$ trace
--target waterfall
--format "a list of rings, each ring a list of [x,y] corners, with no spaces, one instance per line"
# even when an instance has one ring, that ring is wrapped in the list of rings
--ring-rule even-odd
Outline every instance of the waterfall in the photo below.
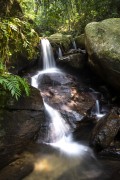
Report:
[[[94,156],[93,151],[89,147],[74,141],[72,135],[71,128],[71,124],[68,122],[69,116],[64,119],[64,113],[62,110],[65,108],[57,110],[56,108],[56,104],[59,105],[52,99],[56,93],[60,99],[67,97],[67,93],[69,88],[67,87],[67,91],[65,90],[63,98],[61,92],[60,95],[58,90],[64,89],[65,88],[61,86],[68,86],[61,83],[63,77],[63,80],[66,76],[60,69],[56,68],[53,54],[51,46],[47,39],[42,39],[41,42],[43,59],[44,63],[43,70],[38,70],[35,75],[31,76],[31,85],[35,87],[41,91],[41,95],[43,96],[43,100],[46,118],[45,124],[42,124],[44,131],[39,135],[43,137],[38,139],[37,143],[44,143],[37,146],[39,147],[37,151],[35,150],[35,156],[36,162],[32,156],[34,166],[34,170],[35,176],[30,176],[31,179],[39,179],[40,176],[42,180],[48,178],[53,179],[87,179],[85,180],[92,179],[100,179],[101,171],[99,164]],[[55,80],[56,76],[58,76],[57,79],[59,81],[59,85],[53,86],[51,82]],[[65,104],[61,100],[62,104],[62,108],[65,105],[67,108],[67,104]],[[44,142],[40,142],[42,138]],[[48,104],[53,104],[53,107]],[[60,78],[61,74],[62,72],[62,78]],[[48,95],[53,92],[51,96]],[[51,99],[54,102],[50,102]],[[61,113],[61,112],[63,113],[63,118]],[[47,127],[49,129],[46,129],[46,125]],[[56,177],[56,172],[58,173]],[[59,89],[58,86],[61,88]],[[36,155],[38,151],[37,156]],[[69,105],[68,108],[69,110]],[[36,149],[36,144],[35,147]]]
[[[89,147],[79,144],[73,141],[72,136],[70,132],[70,126],[62,117],[59,111],[52,107],[43,99],[45,109],[51,122],[50,125],[49,133],[48,133],[50,137],[50,141],[52,138],[52,140],[49,144],[55,147],[60,149],[67,154],[73,155],[77,156],[76,155],[83,153],[81,154],[85,154],[86,150],[88,153],[89,151],[91,155],[92,153]],[[46,39],[42,39],[41,41],[43,60],[44,64],[43,68],[45,68],[41,71],[38,71],[37,74],[32,77],[32,81],[31,82],[32,86],[33,86],[39,89],[40,83],[38,82],[40,78],[42,78],[41,74],[42,75],[46,73],[52,73],[52,75],[56,73],[61,73],[61,71],[55,67],[55,61],[53,55],[52,49],[50,44],[48,40]],[[49,142],[44,142],[47,143]]]
[[[73,47],[76,51],[77,49],[77,48],[75,40],[73,42]]]
[[[98,120],[104,116],[106,114],[102,113],[101,112],[100,107],[100,103],[98,99],[96,99],[95,108],[96,112],[95,113],[98,119]]]
[[[48,39],[41,39],[41,46],[42,50],[43,62],[43,69],[47,69],[56,67],[55,61],[52,49],[50,42],[49,43]]]
[[[61,58],[63,56],[62,53],[60,46],[58,49],[58,57]]]
[[[63,138],[69,133],[70,127],[66,122],[65,124],[65,122],[61,115],[58,111],[54,109],[46,103],[44,101],[44,104],[45,108],[48,113],[49,116],[52,121],[51,128],[50,126],[50,131],[51,135],[50,136],[52,137],[52,141],[54,141],[54,138],[59,139]]]
[[[99,100],[96,100],[96,113],[99,114],[100,114],[100,105]]]

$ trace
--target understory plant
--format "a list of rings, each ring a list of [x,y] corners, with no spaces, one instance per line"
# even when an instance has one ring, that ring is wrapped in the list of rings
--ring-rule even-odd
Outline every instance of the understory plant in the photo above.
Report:
[[[28,84],[26,80],[16,75],[9,73],[7,69],[18,59],[21,54],[28,59],[33,59],[37,57],[36,47],[39,42],[39,38],[36,32],[31,27],[30,23],[21,19],[12,17],[13,18],[10,18],[0,19],[0,67],[0,91],[4,89],[4,91],[12,93],[10,94],[17,99],[21,96],[23,91],[25,92],[28,97],[30,90],[30,89]]]
[[[30,90],[29,85],[26,79],[20,77],[16,75],[13,75],[6,71],[6,70],[5,66],[1,63],[0,64],[0,91],[5,91],[11,94],[13,98],[14,97],[17,101],[18,99],[22,94],[23,93],[25,92],[26,95],[29,96]]]

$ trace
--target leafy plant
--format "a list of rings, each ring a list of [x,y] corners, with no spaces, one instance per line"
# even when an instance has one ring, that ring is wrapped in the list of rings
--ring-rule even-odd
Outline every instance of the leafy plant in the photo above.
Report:
[[[39,42],[39,38],[37,34],[31,26],[27,21],[20,20],[19,18],[11,18],[7,19],[2,19],[0,23],[0,53],[1,61],[3,62],[7,62],[12,61],[14,55],[14,59],[16,59],[18,58],[18,54],[24,54],[25,57],[27,57],[27,59],[32,59],[36,57],[37,56],[36,47]]]
[[[22,94],[22,92],[25,92],[27,96],[29,95],[30,91],[29,85],[26,80],[27,79],[20,78],[19,76],[8,74],[4,75],[0,75],[0,84],[2,88],[6,91],[10,92],[12,96],[16,98],[17,101],[18,99]]]
[[[0,63],[0,90],[3,89],[1,90],[5,89],[4,90],[9,92],[12,96],[16,98],[17,101],[18,99],[22,94],[24,91],[27,96],[29,96],[30,92],[30,88],[28,83],[27,80],[16,75],[13,75],[7,72],[6,68],[3,63]]]

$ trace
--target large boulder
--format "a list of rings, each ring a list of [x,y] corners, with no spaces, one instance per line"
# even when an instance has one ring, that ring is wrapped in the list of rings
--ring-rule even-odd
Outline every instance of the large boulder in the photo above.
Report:
[[[94,70],[107,82],[114,88],[118,90],[120,90],[120,18],[114,18],[110,19],[107,19],[101,22],[93,22],[88,24],[85,29],[85,35],[86,47],[89,57],[89,62]]]
[[[110,147],[111,143],[113,143],[114,140],[120,129],[120,118],[116,111],[113,109],[107,116],[103,117],[104,118],[98,121],[100,122],[98,122],[93,130],[91,138],[91,145],[98,151],[100,151],[109,147]]]
[[[31,95],[28,97],[24,96],[24,95],[17,101],[14,99],[1,95],[0,98],[0,149],[0,168],[1,168],[10,161],[12,160],[15,154],[21,152],[25,147],[29,143],[34,140],[35,140],[45,121],[44,116],[43,103],[39,90],[32,88],[31,91]]]
[[[69,54],[58,59],[58,62],[62,65],[67,65],[73,68],[77,69],[81,69],[85,66],[86,62],[86,54],[84,53],[85,54],[81,53],[75,53],[73,54]]]

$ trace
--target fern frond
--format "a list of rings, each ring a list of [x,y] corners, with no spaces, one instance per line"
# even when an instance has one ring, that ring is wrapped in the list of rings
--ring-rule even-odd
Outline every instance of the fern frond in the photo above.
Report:
[[[16,98],[18,101],[18,99],[22,94],[23,91],[25,91],[26,95],[29,96],[30,90],[29,86],[26,80],[21,78],[21,77],[14,75],[6,74],[8,75],[4,75],[0,76],[0,83],[4,89],[10,92],[12,96]]]

